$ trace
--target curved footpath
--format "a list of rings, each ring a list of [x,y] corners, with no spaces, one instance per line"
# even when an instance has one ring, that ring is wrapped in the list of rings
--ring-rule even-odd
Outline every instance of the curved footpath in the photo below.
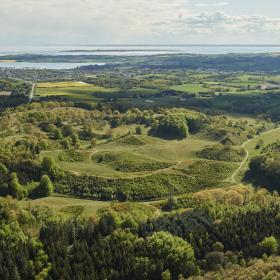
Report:
[[[237,169],[232,175],[228,181],[230,181],[235,184],[239,184],[238,183],[236,179],[236,178],[243,167],[246,163],[250,155],[249,151],[246,148],[247,145],[253,141],[264,135],[269,134],[277,130],[280,130],[280,127],[279,127],[272,129],[268,131],[264,132],[253,138],[246,141],[242,144],[242,148],[244,148],[246,153],[246,156],[244,160],[242,161]]]

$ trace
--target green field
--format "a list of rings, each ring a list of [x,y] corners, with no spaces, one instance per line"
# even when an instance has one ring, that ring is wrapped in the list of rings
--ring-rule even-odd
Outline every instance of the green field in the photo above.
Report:
[[[250,159],[256,156],[261,154],[262,150],[263,149],[256,149],[256,146],[260,140],[263,141],[263,146],[266,146],[280,140],[280,128],[273,128],[271,127],[268,131],[257,136],[253,139],[252,140],[248,140],[244,147],[247,150],[248,154],[248,158],[246,162],[243,165],[240,171],[236,174],[238,178],[237,177],[238,182],[242,180],[246,171],[248,170]]]
[[[132,136],[128,136],[112,142],[99,145],[90,150],[82,150],[78,152],[83,156],[83,160],[74,162],[60,160],[59,157],[63,151],[47,151],[42,153],[41,157],[46,156],[50,156],[54,158],[57,163],[62,169],[71,171],[78,174],[89,174],[99,176],[112,177],[135,176],[135,172],[139,174],[144,173],[145,175],[148,171],[144,169],[146,163],[149,167],[152,164],[156,165],[152,169],[157,170],[164,169],[171,165],[175,166],[182,161],[190,163],[197,158],[196,153],[204,147],[213,143],[214,142],[202,140],[194,136],[191,136],[187,139],[179,141],[175,140],[173,141],[165,140],[158,138],[143,135],[137,139],[141,139],[143,144],[139,145],[128,144]],[[102,155],[111,155],[112,157],[107,156],[102,162],[98,160]],[[159,168],[155,167],[159,163]]]
[[[128,89],[123,89],[116,87],[109,87],[97,86],[92,84],[88,84],[83,82],[71,82],[66,81],[62,82],[52,82],[45,83],[45,82],[37,84],[36,95],[35,93],[37,99],[49,97],[48,98],[62,97],[66,98],[71,101],[84,101],[88,102],[92,101],[96,101],[103,98],[113,97],[117,97],[120,95],[136,95],[140,94],[149,96],[149,94],[153,94],[158,92],[158,90],[151,88],[143,88],[139,87]]]
[[[172,89],[180,91],[182,91],[190,93],[191,93],[208,92],[208,88],[203,86],[203,84],[182,84],[184,85],[180,85],[172,86],[171,89]]]
[[[54,96],[66,97],[71,100],[75,100],[94,101],[95,99],[93,95],[95,93],[115,93],[119,90],[115,88],[106,88],[92,85],[79,82],[56,82],[54,83],[38,83],[36,91],[36,98],[45,97],[56,97]]]
[[[249,152],[251,157],[258,155],[261,151],[261,149],[256,149],[256,146],[259,140],[262,140],[264,144],[264,146],[271,144],[277,141],[278,140],[280,140],[280,128],[279,128],[270,132],[259,136],[254,139],[249,143],[246,146],[246,147]]]
[[[51,195],[53,196],[33,200],[23,201],[21,202],[24,207],[47,207],[59,212],[67,214],[76,215],[84,217],[89,217],[98,219],[99,215],[100,215],[106,211],[111,210],[115,211],[122,216],[130,215],[134,215],[134,219],[142,219],[136,216],[145,214],[149,217],[155,217],[159,216],[159,210],[151,205],[153,203],[131,203],[133,202],[125,203],[112,202],[100,201],[96,201],[64,196],[57,194]]]
[[[242,107],[247,107],[248,102],[252,102],[257,98],[261,99],[268,93],[274,94],[279,92],[279,75],[237,74],[223,74],[211,72],[177,72],[171,73],[151,74],[143,73],[136,73],[132,75],[125,76],[121,75],[115,76],[106,73],[100,77],[93,75],[86,78],[90,83],[75,81],[49,82],[41,82],[37,84],[35,99],[40,100],[54,100],[75,101],[92,105],[105,100],[115,105],[128,108],[137,107],[154,108],[157,106],[172,107],[209,107],[211,104],[211,109],[218,110],[224,110],[228,112],[240,112]],[[243,108],[241,113],[247,113],[246,108]],[[195,94],[194,98],[187,98],[185,97]]]
[[[42,206],[51,208],[57,211],[66,212],[66,213],[71,211],[72,210],[78,209],[79,210],[81,215],[95,217],[97,214],[98,210],[102,209],[102,208],[110,206],[110,202],[95,201],[75,198],[54,195],[49,197],[32,200],[22,202],[27,206],[32,206],[30,207],[38,206]]]

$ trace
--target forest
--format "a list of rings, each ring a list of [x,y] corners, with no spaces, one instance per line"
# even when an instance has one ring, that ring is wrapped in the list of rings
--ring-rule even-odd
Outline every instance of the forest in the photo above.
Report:
[[[209,279],[280,279],[280,198],[279,194],[280,140],[279,114],[280,94],[279,56],[268,55],[188,55],[174,54],[170,55],[136,56],[105,57],[110,63],[102,66],[92,65],[65,70],[0,68],[0,279],[52,280],[63,279],[129,280],[134,279],[160,280]],[[67,61],[70,55],[55,56],[29,55],[12,55],[1,59],[36,62]],[[74,58],[79,62],[92,61],[97,58],[82,54]]]

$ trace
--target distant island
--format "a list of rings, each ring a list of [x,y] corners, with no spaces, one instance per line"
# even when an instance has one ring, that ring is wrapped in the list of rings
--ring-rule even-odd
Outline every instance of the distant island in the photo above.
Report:
[[[172,52],[176,52],[176,50],[172,50],[154,49],[98,49],[86,50],[80,49],[82,50],[71,50],[59,51],[62,53],[69,53],[88,52],[125,52],[123,53],[128,52],[160,52],[165,51]]]

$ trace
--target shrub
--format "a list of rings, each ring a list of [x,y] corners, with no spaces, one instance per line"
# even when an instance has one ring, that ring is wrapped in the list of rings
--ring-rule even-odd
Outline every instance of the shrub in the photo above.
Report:
[[[142,127],[141,126],[137,126],[135,130],[135,131],[137,135],[141,135],[142,133]]]
[[[129,136],[128,136],[122,139],[118,140],[119,143],[127,145],[132,145],[139,146],[147,144],[147,142],[143,139],[140,137],[136,135],[131,135]]]
[[[0,173],[1,175],[6,174],[8,173],[8,169],[7,168],[4,164],[0,163]]]
[[[70,150],[60,153],[58,157],[60,161],[73,162],[83,162],[84,158],[84,156],[80,153],[74,150]]]
[[[269,255],[276,254],[278,251],[278,242],[275,238],[274,236],[273,236],[265,238],[261,243],[260,241],[259,246],[263,249],[265,253]]]
[[[223,252],[214,251],[209,253],[206,256],[207,266],[208,264],[209,269],[217,269],[218,266],[219,268],[219,265],[223,265],[225,261],[225,257]]]

